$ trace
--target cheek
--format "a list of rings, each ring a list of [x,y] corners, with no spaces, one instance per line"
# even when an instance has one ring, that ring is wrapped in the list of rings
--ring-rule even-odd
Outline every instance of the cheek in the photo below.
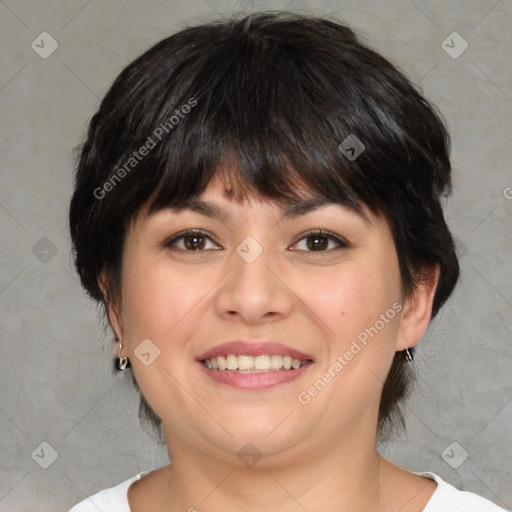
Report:
[[[400,300],[400,293],[399,278],[392,265],[386,268],[385,262],[373,261],[369,259],[365,261],[351,262],[338,270],[327,273],[323,276],[317,275],[313,283],[306,278],[301,288],[304,292],[304,299],[312,311],[322,320],[328,336],[332,341],[332,349],[342,353],[359,334],[363,339],[365,330],[377,324],[377,329],[390,334],[395,330],[397,321],[392,307],[394,303]],[[385,315],[385,328],[382,327],[381,315]],[[391,314],[386,314],[391,308]]]
[[[186,332],[197,320],[192,313],[195,307],[200,307],[201,301],[204,300],[216,282],[215,277],[212,273],[198,267],[192,271],[184,272],[175,266],[169,265],[164,258],[150,258],[134,250],[126,261],[123,277],[123,320],[132,342],[147,338],[153,339],[163,349],[171,351],[179,348],[180,333]]]

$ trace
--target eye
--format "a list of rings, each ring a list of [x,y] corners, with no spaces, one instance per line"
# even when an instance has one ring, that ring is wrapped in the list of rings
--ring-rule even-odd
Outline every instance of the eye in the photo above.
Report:
[[[181,250],[189,252],[196,251],[203,251],[208,241],[213,243],[213,242],[210,236],[203,232],[198,230],[188,230],[177,235],[167,242],[165,244],[166,247],[176,247]],[[183,241],[181,245],[176,242]],[[218,246],[214,246],[213,248],[218,248]]]
[[[332,242],[340,248],[346,248],[350,245],[345,241],[337,236],[325,230],[312,230],[303,234],[302,237],[295,245],[299,244],[303,241],[306,241],[303,247],[307,247],[298,250],[304,250],[308,252],[327,252],[326,250],[329,245],[329,242]]]
[[[302,243],[304,247],[297,249],[306,252],[327,252],[339,248],[346,248],[350,246],[346,241],[335,235],[325,230],[312,230],[303,234],[299,241],[294,244],[296,246]],[[200,252],[210,249],[219,249],[210,236],[201,230],[186,230],[165,243],[165,247],[176,248],[182,251],[191,252]],[[208,243],[212,243],[213,247],[206,247]],[[336,246],[329,248],[329,243],[333,244]]]

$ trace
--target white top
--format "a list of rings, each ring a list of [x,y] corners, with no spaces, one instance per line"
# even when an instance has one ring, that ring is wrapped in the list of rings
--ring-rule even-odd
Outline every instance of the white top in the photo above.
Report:
[[[437,487],[423,512],[509,512],[490,501],[472,492],[459,490],[443,480],[436,474],[430,472],[412,473],[429,478],[437,482]],[[113,487],[102,490],[74,506],[69,512],[103,512],[131,512],[127,497],[128,489],[132,483],[149,473],[151,470],[136,474],[137,475]]]

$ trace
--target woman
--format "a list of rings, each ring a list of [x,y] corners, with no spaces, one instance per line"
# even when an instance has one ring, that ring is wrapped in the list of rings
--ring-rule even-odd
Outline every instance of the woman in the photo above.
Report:
[[[414,473],[387,461],[377,451],[377,439],[400,420],[399,404],[407,393],[413,349],[454,288],[460,273],[453,242],[439,202],[450,189],[449,135],[435,110],[391,63],[359,42],[350,28],[324,19],[265,13],[191,27],[163,40],[129,65],[117,78],[93,119],[78,163],[70,222],[77,271],[88,294],[104,305],[117,342],[117,369],[130,372],[141,393],[141,406],[164,433],[171,465],[139,474],[76,505],[71,512],[111,511],[349,510],[371,512],[490,512],[503,510],[482,497],[455,489],[433,472]]]

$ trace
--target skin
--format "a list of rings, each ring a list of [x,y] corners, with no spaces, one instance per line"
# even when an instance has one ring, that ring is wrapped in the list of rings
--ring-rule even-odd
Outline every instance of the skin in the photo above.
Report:
[[[438,269],[408,297],[403,292],[395,247],[387,221],[364,209],[369,222],[342,205],[329,205],[286,221],[279,206],[255,196],[241,200],[227,196],[223,181],[215,176],[201,197],[223,208],[229,216],[224,221],[203,216],[196,212],[163,210],[148,217],[145,207],[133,220],[127,234],[124,251],[121,300],[109,304],[110,323],[123,342],[123,355],[129,356],[140,390],[163,422],[171,465],[156,470],[130,486],[128,497],[133,512],[205,510],[212,512],[279,510],[283,512],[310,511],[421,512],[434,492],[436,483],[390,463],[376,452],[377,419],[381,391],[395,352],[417,344],[427,329],[438,275]],[[311,355],[314,362],[297,380],[266,390],[239,390],[213,381],[204,375],[194,358],[222,342],[241,339],[271,339]],[[297,401],[298,394],[313,385],[363,330],[374,324],[396,302],[403,308],[306,406]],[[185,229],[201,229],[213,239],[199,239],[200,251],[185,250],[183,237],[170,247],[165,243]],[[323,228],[349,243],[345,248],[323,237],[324,247],[315,250],[302,233]],[[264,250],[254,262],[246,263],[235,250],[248,235],[254,238]],[[139,344],[148,338],[160,349],[160,355],[147,367],[133,354]],[[246,467],[236,454],[250,441],[263,456],[252,468]],[[99,279],[105,294],[105,273]]]

